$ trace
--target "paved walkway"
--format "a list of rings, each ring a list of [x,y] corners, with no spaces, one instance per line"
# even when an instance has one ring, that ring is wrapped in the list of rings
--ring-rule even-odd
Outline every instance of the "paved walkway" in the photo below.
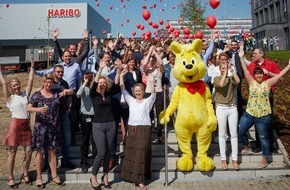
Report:
[[[269,178],[243,179],[236,180],[214,181],[215,180],[197,181],[192,180],[190,181],[174,181],[166,187],[160,182],[153,182],[148,185],[148,190],[160,190],[164,189],[173,190],[212,190],[210,189],[219,190],[244,190],[248,189],[251,190],[255,189],[260,190],[260,189],[265,190],[275,189],[276,190],[290,190],[290,176],[280,176],[278,177]],[[58,187],[52,184],[47,184],[45,189],[52,190],[81,190],[85,189],[86,190],[93,189],[90,184],[88,180],[86,181],[79,181],[75,182],[71,181],[67,182],[65,187]],[[117,182],[112,184],[112,189],[121,190],[138,190],[139,188],[129,183],[123,182]],[[38,189],[35,185],[29,186],[24,183],[20,184],[18,189],[23,190],[29,190]],[[0,183],[0,190],[12,189],[7,186],[5,181],[1,180]],[[106,189],[103,187],[102,185],[102,189]]]

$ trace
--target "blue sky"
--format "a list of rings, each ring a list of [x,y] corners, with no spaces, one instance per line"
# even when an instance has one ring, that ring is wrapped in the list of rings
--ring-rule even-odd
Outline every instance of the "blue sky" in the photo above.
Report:
[[[104,18],[108,18],[112,26],[112,33],[114,37],[119,31],[124,36],[132,36],[133,31],[137,32],[137,36],[143,32],[149,30],[153,31],[152,27],[148,25],[147,21],[144,20],[142,16],[143,9],[142,6],[145,5],[151,14],[150,20],[154,23],[158,23],[160,19],[164,20],[164,24],[158,28],[165,27],[166,20],[178,20],[179,16],[179,11],[178,4],[181,2],[187,2],[184,0],[181,1],[177,0],[96,0],[98,1],[92,0],[41,0],[0,0],[1,4],[26,3],[57,3],[64,2],[68,3],[81,2],[87,2],[101,14]],[[202,4],[206,6],[205,16],[213,15],[217,18],[251,18],[251,9],[250,0],[220,0],[220,5],[216,9],[212,9],[208,2],[210,0],[200,0]],[[140,24],[145,26],[144,31],[139,30],[136,28],[136,24]],[[155,3],[156,8],[153,7]]]

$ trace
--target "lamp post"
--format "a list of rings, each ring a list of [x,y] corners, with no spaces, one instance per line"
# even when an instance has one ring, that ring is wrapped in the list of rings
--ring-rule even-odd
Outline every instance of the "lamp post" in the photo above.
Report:
[[[50,21],[51,17],[49,16],[48,15],[46,20],[47,22],[47,27],[44,27],[44,29],[39,28],[37,28],[45,34],[47,35],[47,50],[46,48],[47,52],[46,52],[47,54],[47,68],[49,68],[51,60],[52,54],[52,50],[50,46],[50,41],[52,30],[50,28]],[[51,7],[53,6],[52,4]]]

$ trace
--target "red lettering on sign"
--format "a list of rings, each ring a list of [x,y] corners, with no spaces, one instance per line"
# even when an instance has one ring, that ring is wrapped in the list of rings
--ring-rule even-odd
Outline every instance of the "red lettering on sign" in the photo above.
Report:
[[[60,9],[48,9],[48,13],[47,11],[48,17],[50,17],[57,18],[55,17],[63,18],[67,18],[80,17],[81,13],[80,9],[76,8],[78,9],[66,8],[68,9],[62,8]]]

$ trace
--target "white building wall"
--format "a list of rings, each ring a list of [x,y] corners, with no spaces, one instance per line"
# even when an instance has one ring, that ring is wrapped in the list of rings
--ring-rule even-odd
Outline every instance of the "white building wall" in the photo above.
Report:
[[[84,29],[92,29],[93,33],[92,34],[96,33],[100,34],[104,27],[109,33],[111,29],[110,23],[109,25],[102,16],[95,12],[91,9],[88,11],[88,3],[60,3],[58,4],[10,4],[9,8],[2,8],[0,12],[0,40],[12,40],[35,39],[48,39],[48,34],[52,39],[52,32],[54,28],[59,28],[60,32],[59,38],[64,39],[78,39],[82,38],[82,33]],[[79,17],[66,17],[68,18],[60,17],[50,18],[48,23],[48,9],[79,9],[81,13]],[[88,18],[89,13],[97,16],[96,22],[90,22],[91,26],[87,26],[89,25],[88,19],[95,19],[93,18]]]

